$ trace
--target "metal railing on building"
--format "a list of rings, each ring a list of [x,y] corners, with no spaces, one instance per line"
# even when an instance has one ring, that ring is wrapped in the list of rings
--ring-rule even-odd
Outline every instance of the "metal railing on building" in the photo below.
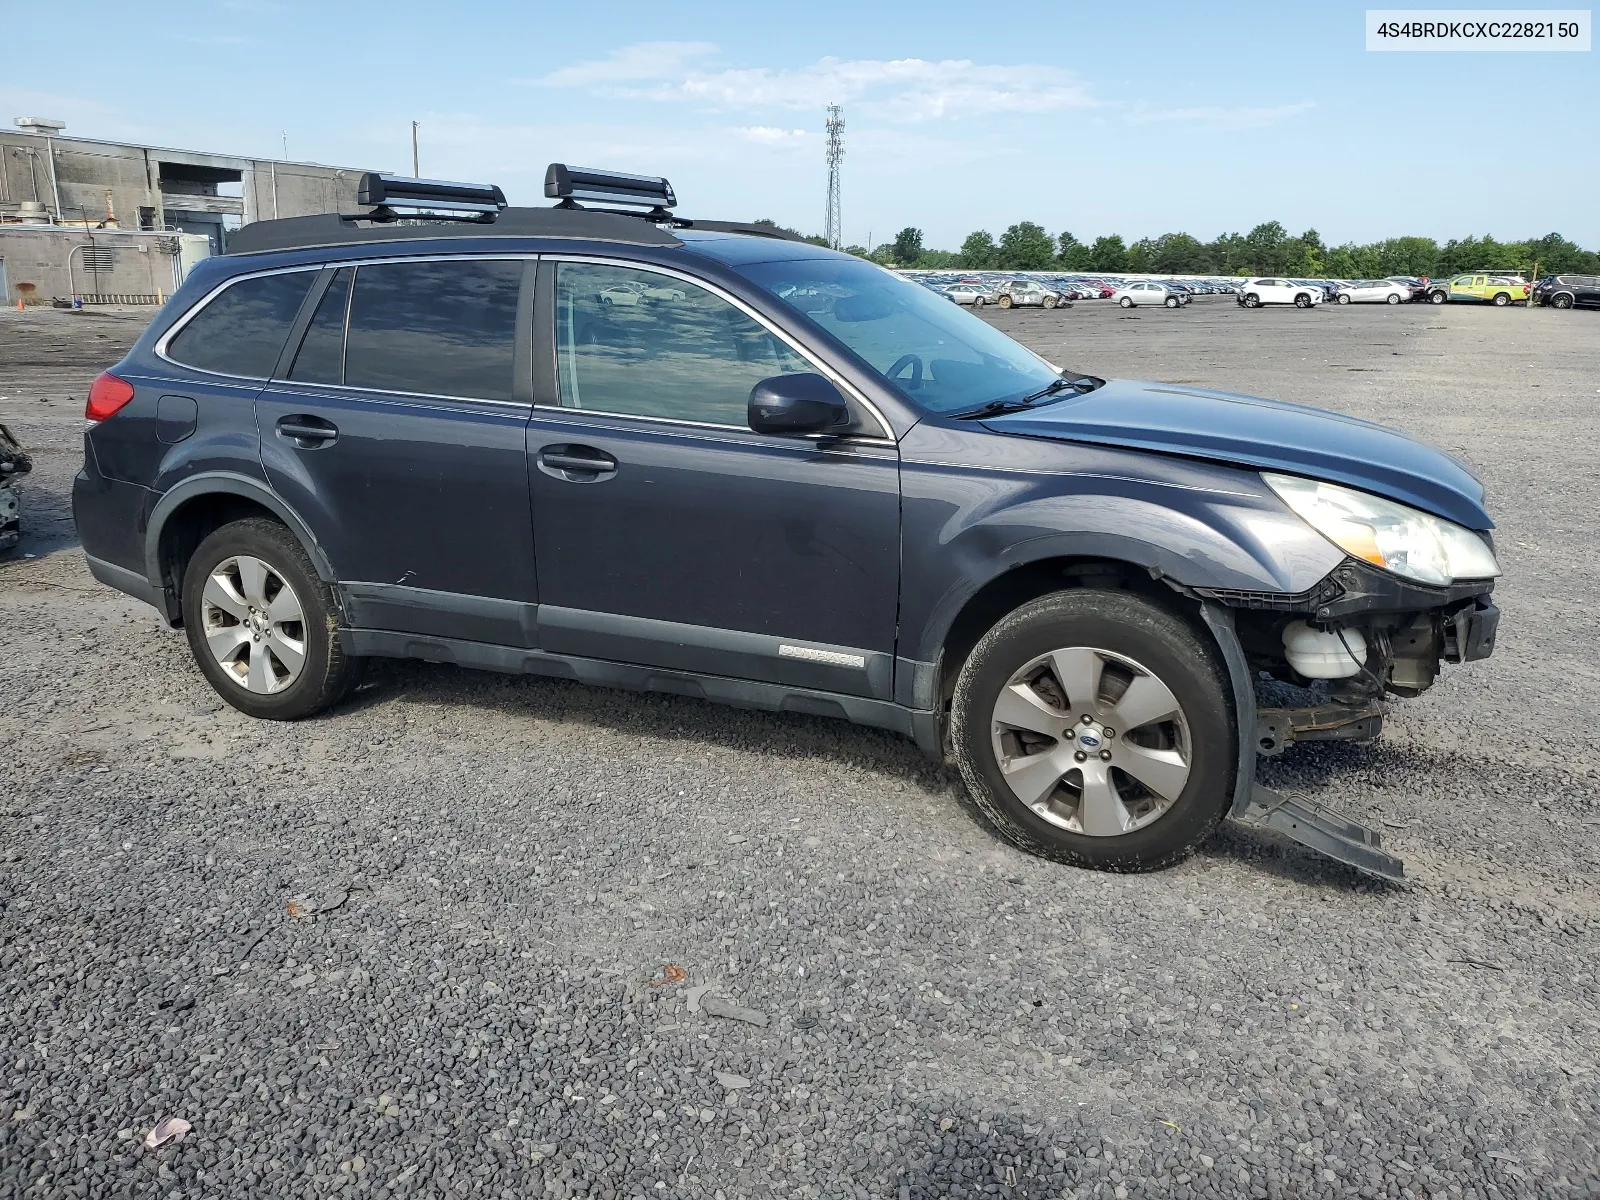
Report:
[[[72,298],[86,305],[159,305],[164,303],[164,297],[160,294],[116,293],[74,293]]]

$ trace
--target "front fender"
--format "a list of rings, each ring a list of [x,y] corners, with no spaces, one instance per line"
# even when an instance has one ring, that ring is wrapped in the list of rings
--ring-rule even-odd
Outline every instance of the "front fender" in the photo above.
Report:
[[[1046,440],[921,426],[902,442],[903,537],[902,656],[934,662],[958,613],[979,590],[1009,570],[1050,559],[1089,558],[1125,562],[1186,587],[1292,594],[1309,590],[1343,560],[1341,552],[1286,509],[1254,472],[1170,456]]]

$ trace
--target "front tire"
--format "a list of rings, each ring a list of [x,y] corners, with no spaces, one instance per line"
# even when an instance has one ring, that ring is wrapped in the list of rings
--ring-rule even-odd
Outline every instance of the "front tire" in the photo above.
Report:
[[[186,565],[182,587],[184,625],[190,648],[201,670],[221,698],[248,715],[262,719],[295,720],[335,705],[357,681],[361,661],[344,654],[337,633],[337,609],[331,587],[319,579],[303,547],[284,525],[267,518],[249,518],[221,527],[202,541]]]
[[[1347,304],[1351,303],[1351,299],[1349,295],[1341,292],[1338,296],[1338,303],[1343,304]]]
[[[1165,306],[1171,309],[1178,308],[1180,303],[1177,297],[1170,296],[1165,299]]]
[[[1120,306],[1126,309],[1133,307],[1133,302],[1130,297],[1124,296],[1119,301]]]
[[[952,706],[954,756],[973,801],[1004,837],[1029,853],[1086,868],[1127,872],[1159,870],[1187,857],[1221,821],[1230,798],[1237,759],[1231,701],[1215,652],[1185,622],[1152,602],[1128,593],[1078,589],[1040,597],[1006,616],[980,640],[958,675]]]
[[[998,308],[1009,309],[1013,306],[1013,299],[1008,295],[1002,294],[997,301]]]
[[[1248,308],[1259,308],[1261,305],[1261,301],[1258,295],[1254,293],[1247,293],[1244,298],[1244,305]]]
[[[1428,299],[1430,303],[1437,305],[1445,304],[1448,298],[1445,292],[1437,291],[1429,294]]]
[[[1294,301],[1295,307],[1304,309],[1311,307],[1312,302],[1310,296],[1305,293],[1300,293],[1295,296]]]
[[[1057,301],[1055,297],[1051,296],[1046,296],[1042,302],[1043,309],[1054,309],[1057,305]]]

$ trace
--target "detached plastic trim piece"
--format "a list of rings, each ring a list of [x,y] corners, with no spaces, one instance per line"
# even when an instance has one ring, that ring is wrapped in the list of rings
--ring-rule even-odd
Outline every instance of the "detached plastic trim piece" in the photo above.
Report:
[[[1348,820],[1322,805],[1279,793],[1258,784],[1253,789],[1250,802],[1243,813],[1234,817],[1238,823],[1247,827],[1275,831],[1297,843],[1364,873],[1394,883],[1404,882],[1404,865],[1402,860],[1382,849],[1381,835],[1375,830]]]

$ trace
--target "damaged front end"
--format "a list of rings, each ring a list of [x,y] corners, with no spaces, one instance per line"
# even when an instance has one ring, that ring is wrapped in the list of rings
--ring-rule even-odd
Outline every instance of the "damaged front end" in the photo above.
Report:
[[[9,429],[0,423],[0,552],[8,551],[19,543],[21,533],[20,510],[20,489],[15,481],[31,470],[31,460]]]
[[[1411,582],[1356,559],[1347,559],[1315,588],[1298,595],[1198,589],[1204,615],[1228,662],[1240,724],[1240,757],[1232,817],[1247,825],[1269,828],[1368,873],[1395,880],[1403,877],[1403,863],[1382,849],[1380,835],[1322,806],[1276,793],[1255,782],[1255,757],[1279,755],[1295,741],[1371,740],[1381,732],[1388,696],[1413,697],[1434,684],[1442,663],[1462,663],[1487,658],[1493,651],[1500,612],[1492,601],[1493,579],[1461,581],[1438,587]],[[1282,704],[1284,693],[1302,695],[1311,691],[1309,702]]]

